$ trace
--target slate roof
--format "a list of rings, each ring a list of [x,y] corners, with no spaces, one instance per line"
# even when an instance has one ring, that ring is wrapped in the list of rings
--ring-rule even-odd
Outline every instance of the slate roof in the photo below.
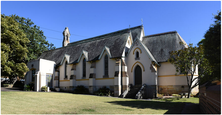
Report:
[[[143,37],[143,41],[142,41],[152,54],[159,64],[159,62],[167,62],[170,56],[169,52],[179,50],[188,46],[184,45],[180,45],[180,42],[186,43],[180,36],[176,31],[171,31],[173,32],[169,32],[157,34],[146,36]]]
[[[122,56],[123,51],[125,47],[125,45],[130,34],[128,33],[131,31],[133,38],[133,39],[138,38],[140,37],[141,29],[142,31],[142,26],[138,26],[136,27],[130,28],[118,31],[103,35],[87,39],[75,42],[69,43],[68,46],[64,47],[58,48],[57,49],[44,52],[43,52],[39,58],[40,58],[53,61],[57,64],[59,64],[64,56],[66,54],[70,55],[70,59],[69,62],[72,63],[77,63],[77,61],[79,57],[83,50],[88,52],[88,61],[98,60],[98,58],[102,51],[105,46],[109,48],[112,58],[117,58]]]
[[[136,38],[139,39],[140,38],[141,32],[143,28],[143,26],[139,26],[138,28],[130,29],[132,36],[133,42]]]

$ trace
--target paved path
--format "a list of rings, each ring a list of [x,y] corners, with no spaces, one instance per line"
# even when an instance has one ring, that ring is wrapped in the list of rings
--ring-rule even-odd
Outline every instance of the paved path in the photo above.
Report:
[[[11,88],[1,87],[1,91],[23,91],[23,89],[16,87]]]

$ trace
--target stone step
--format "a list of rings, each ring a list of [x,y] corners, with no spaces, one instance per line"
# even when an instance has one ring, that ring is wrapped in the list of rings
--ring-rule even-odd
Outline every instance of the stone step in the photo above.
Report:
[[[135,98],[136,93],[137,94],[141,87],[141,85],[138,85],[131,87],[130,90],[125,97],[126,98]]]

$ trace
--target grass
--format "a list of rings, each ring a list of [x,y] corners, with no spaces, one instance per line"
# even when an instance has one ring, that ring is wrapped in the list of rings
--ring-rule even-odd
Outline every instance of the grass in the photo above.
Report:
[[[199,99],[195,98],[175,100],[171,100],[171,102],[163,100],[156,100],[148,101],[132,99],[124,99],[120,98],[104,97],[89,95],[82,95],[67,93],[58,93],[36,92],[7,92],[1,91],[1,113],[4,114],[153,114],[176,113],[181,113],[185,103],[183,102],[199,103]]]
[[[167,102],[181,102],[192,103],[199,104],[199,98],[190,97],[189,99],[187,98],[179,98],[181,99],[172,98],[158,99],[154,99],[154,101]]]

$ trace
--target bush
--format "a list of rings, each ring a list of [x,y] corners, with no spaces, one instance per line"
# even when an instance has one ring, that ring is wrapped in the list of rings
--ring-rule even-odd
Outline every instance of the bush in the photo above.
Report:
[[[78,94],[89,94],[89,92],[88,88],[86,88],[82,85],[80,85],[75,88],[73,93]]]
[[[110,90],[110,89],[105,86],[103,87],[98,89],[95,93],[96,95],[101,96],[114,96],[114,92]]]
[[[25,84],[24,87],[24,91],[30,91],[30,86]]]
[[[191,92],[190,97],[194,97],[195,95],[194,96]]]
[[[163,98],[163,94],[161,94],[157,93],[157,97],[159,98]]]
[[[55,88],[50,88],[51,91],[56,91]]]
[[[32,82],[28,84],[30,86],[30,90],[33,91],[34,91],[34,82]]]
[[[172,95],[175,99],[179,100],[181,96],[178,94],[172,94]]]
[[[60,92],[65,92],[65,90],[61,88],[60,87]]]
[[[43,91],[47,92],[48,91],[48,87],[46,86],[42,86],[41,89],[41,91]]]
[[[3,84],[3,87],[8,87],[10,85],[8,84]]]

